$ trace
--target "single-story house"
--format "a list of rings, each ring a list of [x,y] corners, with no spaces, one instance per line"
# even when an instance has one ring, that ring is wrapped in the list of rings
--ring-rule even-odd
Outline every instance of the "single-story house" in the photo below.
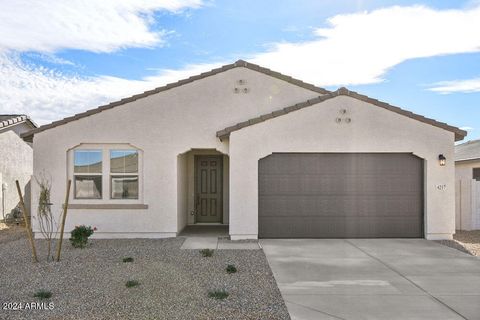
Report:
[[[455,165],[456,187],[456,230],[471,230],[480,229],[480,139],[466,142],[455,146]]]
[[[455,230],[454,143],[465,138],[466,131],[413,113],[343,88],[329,91],[245,61],[240,61],[42,126],[22,135],[26,141],[34,141],[34,174],[48,172],[52,177],[52,211],[60,213],[68,179],[73,181],[66,231],[79,224],[96,225],[98,238],[135,237],[174,237],[190,224],[227,224],[232,240],[266,238],[425,237],[429,239],[450,239]],[[32,210],[36,208],[39,187],[34,184]]]
[[[26,191],[26,200],[27,204],[29,200],[30,180],[33,170],[33,153],[31,145],[20,138],[20,135],[37,127],[36,125],[28,116],[19,114],[9,115],[0,115],[0,210],[1,212],[0,219],[13,218],[13,215],[19,203],[19,198],[15,183],[18,179],[23,193]]]

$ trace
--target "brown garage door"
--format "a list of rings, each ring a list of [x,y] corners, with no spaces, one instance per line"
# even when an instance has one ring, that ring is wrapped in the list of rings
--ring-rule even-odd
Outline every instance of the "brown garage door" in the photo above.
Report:
[[[259,160],[259,237],[264,238],[398,238],[423,237],[423,160],[411,154],[333,153],[328,154],[306,153],[278,153]]]

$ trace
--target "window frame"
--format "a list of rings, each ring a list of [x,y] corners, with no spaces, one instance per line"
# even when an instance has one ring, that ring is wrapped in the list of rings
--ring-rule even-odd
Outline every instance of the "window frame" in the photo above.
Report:
[[[128,205],[139,204],[144,204],[144,188],[143,165],[143,150],[130,144],[126,143],[94,144],[96,143],[82,143],[72,148],[67,151],[67,159],[68,163],[67,168],[67,177],[72,180],[72,184],[74,184],[74,178],[77,173],[74,173],[74,152],[80,150],[98,150],[102,152],[102,174],[97,174],[102,176],[102,198],[76,198],[75,195],[76,191],[74,190],[70,193],[69,200],[71,204],[87,204],[111,204],[115,205],[124,204]],[[136,151],[138,156],[137,170],[137,174],[117,174],[128,176],[134,175],[138,177],[138,197],[125,199],[119,198],[112,198],[111,195],[110,175],[111,177],[110,158],[110,150]],[[92,175],[90,174],[82,174],[85,176]]]
[[[73,175],[72,180],[74,188],[73,189],[73,198],[77,200],[99,200],[103,199],[103,169],[104,167],[103,150],[99,149],[88,149],[78,148],[73,151],[72,162],[73,160],[73,169],[72,171]],[[81,172],[75,173],[75,154],[77,151],[88,152],[99,152],[101,159],[101,168],[100,172]],[[77,192],[76,177],[97,177],[99,176],[101,177],[101,182],[100,197],[77,197]]]
[[[140,196],[140,184],[139,169],[140,155],[138,150],[128,149],[109,149],[109,182],[110,200],[122,200],[120,201],[129,200],[138,200]],[[135,151],[137,155],[137,172],[112,172],[111,162],[112,156],[112,152],[122,152],[125,151]],[[113,196],[113,178],[126,178],[129,177],[137,177],[137,189],[138,189],[136,198],[117,198]]]

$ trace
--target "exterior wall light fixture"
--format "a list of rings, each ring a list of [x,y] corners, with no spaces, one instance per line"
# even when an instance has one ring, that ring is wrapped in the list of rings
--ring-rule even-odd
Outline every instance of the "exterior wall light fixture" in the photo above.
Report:
[[[440,167],[441,166],[445,166],[446,164],[446,159],[444,155],[442,154],[441,153],[438,157]]]

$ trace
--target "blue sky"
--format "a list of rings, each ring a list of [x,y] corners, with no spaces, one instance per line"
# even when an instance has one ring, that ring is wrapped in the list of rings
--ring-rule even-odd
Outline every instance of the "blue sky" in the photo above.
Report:
[[[480,139],[480,1],[358,1],[344,0],[304,1],[266,1],[136,0],[91,2],[51,0],[48,6],[41,1],[0,2],[0,84],[0,113],[26,113],[42,124],[127,96],[216,67],[242,58],[329,89],[343,86],[437,120],[468,129],[468,139]]]

